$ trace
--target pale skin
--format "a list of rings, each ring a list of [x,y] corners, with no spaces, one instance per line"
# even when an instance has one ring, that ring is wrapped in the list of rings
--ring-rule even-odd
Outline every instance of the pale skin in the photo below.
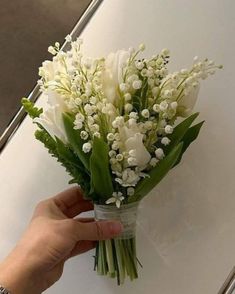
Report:
[[[119,235],[122,229],[122,225],[116,221],[96,221],[92,218],[79,218],[79,214],[93,209],[92,203],[83,199],[81,190],[77,187],[73,187],[53,197],[40,202],[36,207],[31,220],[25,232],[14,249],[0,265],[0,284],[9,290],[13,294],[37,294],[41,293],[58,281],[62,275],[65,262],[70,258],[85,252],[95,247],[96,240],[105,240]]]

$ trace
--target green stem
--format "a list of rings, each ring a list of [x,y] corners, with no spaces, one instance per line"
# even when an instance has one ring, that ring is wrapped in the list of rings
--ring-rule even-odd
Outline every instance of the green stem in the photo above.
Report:
[[[120,240],[116,239],[114,241],[116,253],[118,267],[120,282],[120,284],[123,284],[124,283],[125,275],[125,268],[123,266],[123,256],[122,251],[120,247]]]
[[[132,243],[134,242],[135,244],[135,242],[134,238],[127,240],[128,244],[128,246],[127,246],[131,262],[132,268],[131,266],[133,273],[133,279],[138,278],[137,267],[137,261],[135,251],[134,253]]]
[[[135,237],[128,239],[115,239],[103,241],[99,241],[97,245],[95,259],[95,268],[98,274],[103,275],[107,275],[112,278],[118,277],[117,278],[118,285],[123,284],[125,280],[126,275],[132,280],[138,278],[137,266],[138,260],[136,256],[136,241]]]
[[[106,253],[105,246],[105,241],[101,241],[102,247],[102,261],[103,271],[104,275],[107,275],[108,270],[107,265]]]
[[[111,240],[106,240],[105,243],[106,256],[108,268],[108,272],[111,277],[115,277],[115,273],[114,260],[113,255],[112,244]]]
[[[97,262],[97,271],[99,275],[103,275],[102,266],[102,259],[101,246],[102,248],[101,243],[101,241],[100,241],[97,246],[98,246],[97,255],[98,253]]]

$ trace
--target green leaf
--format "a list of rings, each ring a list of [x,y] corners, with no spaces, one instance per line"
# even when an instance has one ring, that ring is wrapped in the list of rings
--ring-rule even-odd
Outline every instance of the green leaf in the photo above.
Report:
[[[204,121],[201,122],[189,128],[188,130],[182,139],[183,145],[183,147],[180,155],[176,163],[174,164],[176,165],[180,162],[184,153],[190,145],[192,142],[196,140],[199,134],[201,128],[204,122]]]
[[[132,97],[132,104],[135,110],[135,111],[139,112],[141,108],[141,103],[142,103],[141,99],[139,95],[140,95],[140,91],[138,90]]]
[[[146,108],[147,99],[148,85],[148,80],[147,78],[143,78],[142,80],[141,78],[142,84],[142,85],[141,89],[136,90],[136,91],[132,97],[132,104],[135,110],[135,111],[139,112],[143,109]]]
[[[148,85],[148,80],[149,79],[145,78],[143,80],[143,85],[141,91],[142,107],[142,109],[146,108],[147,103],[147,99]]]
[[[171,141],[169,145],[167,145],[164,149],[165,154],[168,154],[182,139],[193,122],[197,117],[200,114],[198,113],[194,113],[186,119],[184,120],[175,127],[173,133],[167,137],[171,140]]]
[[[102,138],[99,138],[95,137],[93,141],[92,153],[90,159],[90,165],[91,179],[92,185],[96,194],[101,198],[104,200],[112,196],[113,191],[113,187],[111,173],[109,165],[109,158],[108,153],[109,149],[107,144],[104,142]]]
[[[43,111],[43,110],[41,107],[40,109],[35,106],[33,102],[26,98],[22,98],[21,103],[24,109],[29,115],[30,117],[34,119],[35,118],[40,116],[40,115]]]
[[[149,173],[149,177],[146,177],[140,181],[137,185],[135,190],[135,194],[129,198],[130,202],[139,201],[153,189],[166,175],[173,166],[174,166],[178,159],[181,153],[183,147],[183,143],[179,143],[176,147],[174,147],[172,151],[163,159],[152,169],[151,169]]]
[[[89,199],[96,200],[89,194],[90,188],[90,177],[86,173],[82,164],[80,163],[78,158],[68,146],[58,139],[54,140],[45,130],[36,130],[35,135],[36,139],[43,143],[48,150],[49,154],[56,158],[66,170],[72,177],[69,183],[76,183],[81,186],[84,193],[84,198]]]
[[[71,115],[66,113],[64,114],[63,115],[63,120],[67,137],[70,144],[73,150],[88,171],[89,171],[89,159],[90,155],[88,154],[83,152],[82,147],[84,143],[80,136],[80,130],[75,130],[74,127],[74,117]]]
[[[56,141],[44,130],[36,130],[35,133],[35,138],[44,144],[44,146],[48,149],[49,153],[53,155],[55,152],[56,154]]]
[[[86,173],[84,166],[80,160],[67,145],[64,144],[60,139],[56,137],[56,147],[59,157],[64,158],[67,162],[68,163],[77,168],[82,172]]]

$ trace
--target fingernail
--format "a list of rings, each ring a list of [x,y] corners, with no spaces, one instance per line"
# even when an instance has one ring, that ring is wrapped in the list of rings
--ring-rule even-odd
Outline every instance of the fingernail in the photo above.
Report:
[[[115,235],[118,234],[120,234],[123,229],[123,225],[119,222],[112,222],[109,224],[111,233]]]

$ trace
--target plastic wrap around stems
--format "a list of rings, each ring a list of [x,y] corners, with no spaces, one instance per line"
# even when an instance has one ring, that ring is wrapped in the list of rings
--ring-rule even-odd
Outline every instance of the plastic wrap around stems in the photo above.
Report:
[[[94,209],[95,215],[95,219],[98,220],[117,220],[121,222],[123,226],[123,230],[122,233],[115,239],[129,239],[135,237],[137,214],[139,202],[135,202],[129,204],[121,205],[119,209],[115,206],[103,205],[99,205],[95,204]]]
[[[102,241],[99,241],[96,248],[95,264],[95,268],[100,275],[107,275],[113,278],[117,277],[118,285],[123,284],[126,276],[128,276],[132,280],[138,278],[137,268],[136,245],[136,238],[135,240],[137,214],[139,202],[134,203],[122,205],[119,209],[115,206],[105,205],[95,205],[94,209],[95,213],[95,220],[118,220],[122,223],[123,227],[123,231],[119,236],[114,239]]]

